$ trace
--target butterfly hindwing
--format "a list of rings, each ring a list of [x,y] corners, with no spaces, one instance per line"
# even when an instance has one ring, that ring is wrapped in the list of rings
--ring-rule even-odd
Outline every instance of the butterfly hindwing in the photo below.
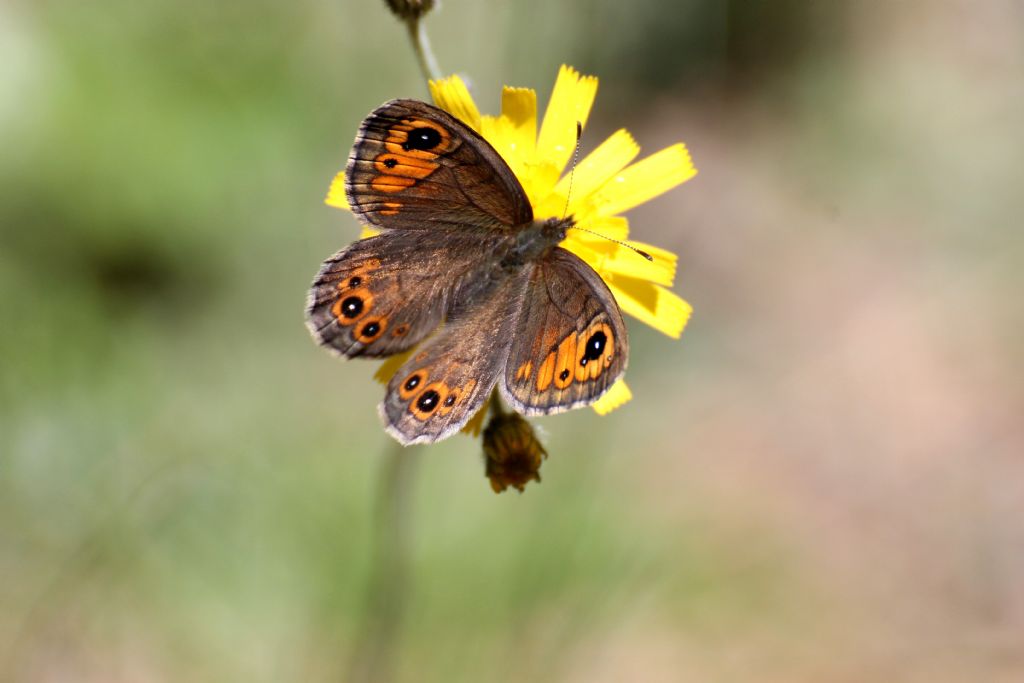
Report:
[[[627,332],[618,307],[610,291],[595,271],[578,257],[562,248],[557,248],[533,267],[524,296],[515,336],[503,374],[502,395],[518,411],[528,415],[549,414],[591,404],[604,394],[625,371],[628,352]]]
[[[516,334],[516,323],[526,281],[521,273],[496,283],[485,293],[479,293],[473,306],[449,322],[410,357],[389,382],[380,411],[389,432],[404,444],[432,442],[445,438],[461,428],[484,405],[499,378]]]

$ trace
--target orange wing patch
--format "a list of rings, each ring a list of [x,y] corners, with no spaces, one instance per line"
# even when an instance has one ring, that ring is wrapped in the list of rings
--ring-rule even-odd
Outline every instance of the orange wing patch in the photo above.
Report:
[[[574,380],[574,367],[576,362],[577,334],[573,333],[566,337],[558,346],[554,372],[554,383],[557,389],[566,389]]]
[[[438,414],[443,416],[448,414],[452,411],[456,404],[461,401],[463,394],[462,390],[457,387],[452,389],[451,389],[446,398],[442,401]]]
[[[408,400],[417,395],[424,385],[427,378],[426,372],[421,370],[413,373],[403,381],[399,388],[399,395],[401,399]]]
[[[370,344],[381,336],[387,328],[387,317],[377,317],[368,320],[362,325],[358,329],[355,336],[357,341],[364,344]]]
[[[554,376],[556,356],[555,352],[550,352],[538,368],[536,386],[538,391],[545,391],[550,385]]]
[[[436,123],[422,119],[404,119],[389,129],[383,143],[385,151],[374,158],[374,168],[380,174],[372,179],[371,185],[374,190],[384,193],[398,193],[415,185],[435,172],[441,165],[435,161],[440,155],[452,150],[453,142],[449,131]],[[380,212],[385,215],[394,215],[400,207],[386,204],[386,208]]]
[[[399,192],[415,185],[417,181],[413,178],[394,175],[382,175],[374,178],[371,182],[372,189],[379,192],[388,193],[392,193]]]
[[[384,153],[376,157],[374,161],[375,168],[382,174],[410,177],[416,179],[422,179],[428,176],[437,168],[438,164],[410,156],[390,153]]]
[[[606,368],[610,366],[614,358],[615,338],[610,326],[605,323],[595,323],[580,335],[581,342],[578,347],[577,353],[575,377],[576,381],[585,381],[597,379]]]
[[[384,144],[387,151],[407,159],[415,159],[431,161],[440,155],[451,150],[453,143],[449,131],[436,122],[421,118],[407,118],[389,128]]]
[[[322,277],[322,283],[332,283],[340,291],[353,290],[361,286],[369,274],[381,267],[381,260],[374,258],[366,260],[353,269],[350,270],[346,269],[325,274]]]
[[[350,277],[363,277],[380,268],[381,264],[380,260],[376,258],[370,258],[361,264],[350,273]],[[358,282],[356,284],[350,286],[358,286]]]
[[[374,297],[367,287],[357,287],[348,291],[343,291],[331,307],[331,313],[340,325],[347,326],[358,322],[369,313],[373,306]],[[343,284],[347,284],[359,276],[355,276],[347,279]],[[344,289],[340,284],[338,289]]]
[[[409,410],[416,419],[424,422],[429,419],[440,406],[442,406],[448,397],[449,390],[446,384],[442,382],[436,382],[424,387],[417,397],[410,403]]]
[[[533,365],[532,361],[528,361],[517,368],[515,378],[517,381],[522,380],[529,380],[530,376],[532,372]]]
[[[441,416],[446,415],[469,399],[477,384],[476,379],[469,379],[464,386],[451,388],[446,398],[441,401],[441,406],[438,412]]]
[[[595,380],[611,365],[615,354],[615,337],[610,325],[603,322],[595,322],[582,332],[568,334],[545,358],[538,369],[536,380],[536,389],[540,392],[546,391],[552,384],[559,390],[567,389],[573,382],[583,382]],[[517,368],[516,380],[529,378],[530,362]]]
[[[442,381],[427,383],[429,373],[425,368],[410,374],[398,388],[399,398],[410,402],[408,410],[418,421],[425,422],[435,414],[445,416],[470,397],[476,385],[476,380],[471,379],[462,386],[452,388]]]

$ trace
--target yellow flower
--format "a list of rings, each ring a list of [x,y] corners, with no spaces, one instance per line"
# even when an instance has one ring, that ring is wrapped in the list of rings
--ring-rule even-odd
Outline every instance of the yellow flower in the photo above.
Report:
[[[571,229],[561,245],[587,262],[607,283],[622,311],[672,337],[679,338],[692,312],[689,304],[668,289],[674,281],[677,255],[649,244],[628,240],[628,220],[619,214],[689,180],[697,174],[686,147],[680,142],[632,164],[641,149],[627,131],[621,128],[577,164],[572,175],[564,173],[576,146],[577,122],[585,125],[596,95],[598,80],[592,76],[582,76],[570,66],[561,67],[538,134],[537,98],[534,89],[504,87],[500,116],[481,115],[464,82],[457,75],[428,84],[435,103],[481,134],[499,152],[519,180],[529,198],[536,220],[572,214],[579,227],[622,241],[654,256],[649,262],[630,249],[589,233]],[[631,400],[629,389],[621,379],[592,407],[602,415]],[[333,182],[325,203],[348,210],[342,173]]]

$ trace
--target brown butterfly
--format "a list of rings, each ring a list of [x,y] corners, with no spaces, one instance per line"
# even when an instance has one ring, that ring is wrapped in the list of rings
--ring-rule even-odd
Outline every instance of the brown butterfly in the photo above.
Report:
[[[506,402],[525,415],[549,414],[594,403],[625,372],[628,352],[627,334],[617,303],[599,275],[580,258],[558,246],[574,223],[571,217],[538,221],[518,180],[499,154],[481,136],[439,108],[414,100],[392,100],[375,109],[362,123],[346,168],[346,194],[354,214],[381,234],[357,241],[325,261],[312,285],[307,306],[307,324],[317,342],[346,357],[384,357],[417,348],[389,382],[380,410],[387,431],[404,444],[438,441],[458,431],[482,407],[496,384]]]

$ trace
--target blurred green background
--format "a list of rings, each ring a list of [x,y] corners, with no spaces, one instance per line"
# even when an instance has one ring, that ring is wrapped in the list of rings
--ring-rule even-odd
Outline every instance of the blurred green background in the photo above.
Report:
[[[544,101],[563,61],[602,79],[583,152],[626,125],[647,152],[685,140],[702,173],[681,188],[630,213],[635,237],[680,253],[679,291],[696,309],[680,343],[631,324],[633,402],[604,419],[588,411],[539,420],[550,455],[540,484],[496,497],[484,477],[478,441],[460,435],[422,452],[412,498],[411,594],[396,667],[405,681],[1024,681],[1024,310],[1021,306],[1024,202],[1024,7],[1014,0],[779,1],[655,0],[573,2],[448,0],[426,23],[443,69],[466,75],[482,108],[494,113],[502,83],[535,87]],[[389,97],[427,97],[402,26],[378,2],[334,0],[216,2],[12,0],[0,8],[0,681],[325,681],[342,679],[362,621],[371,556],[375,489],[388,442],[376,420],[375,362],[340,362],[315,347],[301,321],[306,289],[321,260],[358,234],[353,217],[321,203],[364,115]]]

